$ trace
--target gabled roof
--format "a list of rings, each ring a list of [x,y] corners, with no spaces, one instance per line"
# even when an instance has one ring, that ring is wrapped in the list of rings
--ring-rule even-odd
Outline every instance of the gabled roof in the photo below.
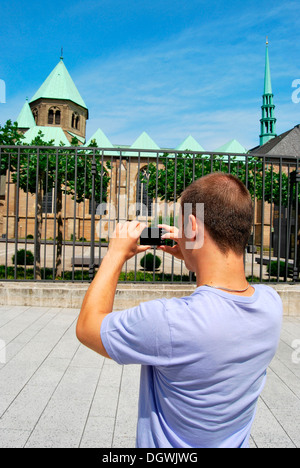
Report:
[[[192,151],[197,151],[201,152],[205,150],[204,149],[190,134],[182,143],[175,148],[176,150],[181,151],[191,150]]]
[[[88,147],[89,147],[92,141],[95,140],[97,144],[98,147],[107,148],[112,148],[114,147],[103,131],[99,128],[90,138],[86,143],[85,146]]]
[[[64,133],[61,127],[53,127],[35,126],[28,130],[24,135],[25,138],[21,142],[30,145],[33,139],[35,139],[38,135],[40,130],[44,136],[42,138],[44,142],[48,142],[54,139],[54,146],[60,146],[61,142],[66,146],[70,146],[70,143]]]
[[[135,152],[130,151],[131,149],[160,150],[159,146],[156,144],[146,132],[143,132],[135,141],[131,146],[129,149],[128,154],[126,151],[125,155],[132,155],[136,156],[138,154]],[[157,157],[157,153],[153,152],[153,153],[149,152],[149,153],[143,151],[141,155],[143,156],[156,158]]]
[[[36,125],[31,109],[28,102],[27,98],[26,101],[17,119],[17,123],[19,128],[28,128],[35,127]]]
[[[300,157],[300,125],[298,125],[293,128],[273,138],[263,145],[252,149],[251,152],[252,153],[260,155],[261,154],[276,155],[285,156]]]
[[[233,153],[240,153],[245,154],[247,153],[247,149],[242,146],[236,139],[233,139],[215,150],[216,152]]]
[[[33,97],[30,102],[31,103],[41,98],[48,99],[53,99],[68,100],[73,102],[86,109],[87,109],[86,105],[79,93],[62,59],[54,69]]]

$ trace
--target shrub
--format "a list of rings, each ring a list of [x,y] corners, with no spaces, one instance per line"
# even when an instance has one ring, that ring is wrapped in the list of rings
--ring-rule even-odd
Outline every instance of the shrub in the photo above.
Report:
[[[15,255],[13,255],[12,259],[12,263],[14,264],[21,265],[25,265],[25,257],[26,259],[26,265],[34,265],[34,256],[32,252],[28,250],[27,251],[24,249],[22,249],[17,251],[17,260],[15,263]]]
[[[267,272],[270,276],[277,277],[278,269],[278,262],[276,259],[275,261],[271,261],[270,264],[267,265]],[[285,277],[286,275],[286,262],[284,261],[280,261],[279,270],[279,277]],[[293,272],[293,266],[288,264],[288,266],[287,277],[292,276]]]
[[[274,276],[277,277],[278,267],[278,262],[277,260],[275,261],[271,261],[270,264],[267,265],[267,271],[270,276]],[[279,272],[279,277],[284,277],[286,272],[286,264],[284,261],[280,261]]]
[[[160,267],[161,263],[161,261],[159,257],[158,256],[154,256],[152,253],[148,253],[143,257],[142,258],[140,262],[141,267],[145,269],[147,271],[153,271],[153,267],[155,269],[157,269]]]

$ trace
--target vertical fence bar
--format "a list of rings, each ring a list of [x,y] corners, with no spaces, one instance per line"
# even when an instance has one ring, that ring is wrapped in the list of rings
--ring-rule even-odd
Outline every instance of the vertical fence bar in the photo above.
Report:
[[[45,231],[44,239],[45,237],[44,246],[44,271],[42,276],[45,280],[46,271],[46,267],[47,249],[47,235],[48,215],[48,203],[49,191],[48,187],[49,177],[48,178],[49,170],[49,156],[47,153],[46,172],[45,195],[44,197],[45,199],[45,214],[44,233]]]
[[[18,249],[19,227],[19,200],[20,192],[19,194],[20,180],[20,147],[18,147],[17,154],[17,182],[15,196],[16,197],[15,202],[15,255],[14,276],[15,281],[17,278],[18,256]],[[25,252],[24,258],[26,257],[26,253]]]
[[[73,262],[72,269],[72,282],[74,282],[75,278],[75,258],[76,250],[75,252],[76,240],[76,221],[77,205],[76,207],[77,199],[77,182],[78,162],[78,155],[77,148],[75,148],[75,153],[74,166],[75,170],[74,173],[74,202],[73,223],[73,230],[72,251]]]
[[[287,206],[285,207],[286,215],[286,223],[285,236],[286,240],[285,253],[285,263],[284,282],[288,281],[289,276],[290,252],[289,253],[290,248],[289,227],[289,218],[290,212],[289,208],[290,204],[290,164],[288,164],[287,177],[287,185],[286,189],[287,193]]]
[[[249,190],[249,175],[248,173],[249,169],[248,156],[246,153],[245,158],[241,164],[241,171],[243,174],[243,165],[245,168],[245,185],[248,190]],[[253,257],[253,252],[254,248],[253,247],[254,241],[253,237],[255,237],[252,235],[252,245],[250,249],[250,240],[251,238],[249,239],[247,248],[246,249],[246,253],[244,256],[244,265],[245,271],[246,273],[246,269],[249,255],[246,254],[252,253],[251,254]]]
[[[157,225],[158,223],[159,225],[158,211],[157,213],[158,203],[157,204],[158,196],[158,174],[159,158],[159,154],[157,151],[156,156],[156,173],[155,178],[156,176],[155,199],[155,205],[154,222],[156,227]],[[156,256],[157,250],[155,246],[154,250],[153,269],[153,282],[155,282],[156,259]],[[147,205],[149,202],[149,198],[148,194],[149,190],[149,179],[148,177],[147,196]],[[151,209],[151,215],[153,218],[153,212]]]
[[[110,182],[109,201],[108,220],[108,242],[109,244],[111,229],[111,225],[112,221],[114,223],[112,220],[112,215],[114,215],[114,213],[112,213],[112,210],[115,211],[115,207],[113,207],[112,202],[113,179],[114,177],[114,156],[113,152],[110,156]]]
[[[165,223],[168,218],[168,222],[165,224],[171,224],[170,220],[169,211],[166,205],[167,184],[168,176],[168,156],[170,155],[165,154],[164,167],[165,165],[165,192],[164,201],[165,199],[164,208],[165,210],[163,222]],[[163,255],[162,268],[162,281],[164,281],[165,275],[165,260],[166,256],[164,251],[162,254]]]
[[[253,170],[253,208],[254,212],[253,221],[253,228],[252,226],[253,232],[253,250],[254,252],[254,245],[256,233],[255,220],[257,203],[256,188],[256,171],[257,163],[255,160]],[[254,253],[253,251],[252,253],[252,260],[251,265],[252,277],[252,281],[254,278]]]
[[[58,191],[62,188],[58,188],[58,184],[60,183],[60,178],[58,172],[58,149],[56,149],[55,172],[56,178],[55,176],[54,195],[54,208],[53,231],[53,255],[52,274],[52,278],[54,281],[57,273],[56,268],[58,257],[62,253],[58,251],[58,246],[61,241],[60,238],[60,232],[57,232],[57,219],[58,197]],[[47,243],[45,235],[45,243]],[[61,207],[59,207],[59,208],[61,212]],[[46,216],[47,218],[47,213]],[[60,248],[61,250],[61,245]]]
[[[105,193],[105,198],[103,195],[103,188],[104,168],[104,150],[102,150],[101,153],[101,169],[100,190],[100,198],[99,202],[101,205],[101,211],[98,213],[99,217],[99,243],[98,262],[99,268],[101,264],[102,244],[102,217],[104,213],[104,211],[107,212],[106,211],[107,201],[106,196],[107,198],[107,187],[105,188],[106,192]],[[105,211],[104,209],[103,206],[104,200],[105,202]],[[106,175],[106,170],[105,173]]]
[[[293,203],[294,199],[293,195],[294,187],[294,181],[295,171],[292,171],[289,175],[289,200],[288,227],[288,232],[289,252],[291,249],[291,253],[292,255],[292,250],[294,246],[292,244],[292,230],[293,210]],[[293,275],[292,275],[294,278],[294,269],[295,271],[296,260],[294,256],[293,269]]]
[[[121,183],[121,179],[122,161],[122,151],[121,149],[119,157],[118,174],[118,183],[117,202],[117,221],[119,224],[120,220],[120,197]]]
[[[173,216],[173,223],[175,226],[175,219],[176,207],[177,187],[177,183],[176,185],[177,179],[177,172],[178,158],[178,154],[176,151],[175,156],[174,176],[174,193]],[[174,274],[175,258],[173,255],[171,261],[172,261],[171,272],[171,280],[173,283],[174,279]]]
[[[136,203],[136,216],[138,220],[141,215],[142,215],[141,210],[142,209],[140,201],[141,196],[140,196],[139,192],[141,192],[140,179],[140,152],[138,153],[137,172],[137,176]],[[137,279],[137,258],[135,255],[135,262],[134,281],[138,280]],[[145,258],[145,253],[144,256]]]
[[[265,209],[264,211],[265,193],[265,166],[266,164],[265,157],[263,157],[262,179],[262,186],[261,217],[261,242],[260,263],[260,282],[262,282],[263,278],[264,252],[264,217]]]
[[[297,164],[295,174],[295,229],[295,239],[294,256],[295,260],[294,262],[293,277],[293,281],[295,282],[299,281],[300,255],[298,243],[299,232],[299,187],[300,179],[299,160],[297,160]]]
[[[9,219],[9,213],[10,195],[10,191],[11,165],[11,154],[9,151],[8,160],[8,167],[7,186],[7,203],[6,216],[6,231],[5,252],[5,279],[7,279],[7,275],[8,271],[7,272],[8,264],[8,245],[9,233],[8,229]]]
[[[270,227],[269,234],[270,238],[269,247],[269,261],[268,265],[269,271],[269,282],[271,279],[271,275],[272,255],[272,243],[273,223],[273,164],[271,164],[271,192],[270,201],[271,199],[270,208]]]
[[[37,218],[38,214],[38,201],[39,179],[39,166],[40,150],[41,149],[37,148],[36,155],[36,181],[35,202],[35,225],[34,246],[34,280],[36,281],[38,275],[38,279],[40,279],[40,263],[38,269],[37,266],[37,262],[41,260],[38,257],[38,251],[37,253],[38,246],[38,242],[40,242],[39,235]]]
[[[65,165],[65,169],[64,190],[64,196],[65,194],[64,201],[64,223],[63,240],[64,238],[62,257],[63,255],[62,264],[62,278],[64,281],[65,277],[65,270],[66,250],[66,224],[67,215],[66,217],[67,209],[67,191],[68,171],[68,153],[66,153]]]
[[[86,208],[86,194],[87,186],[86,188],[87,176],[87,155],[85,152],[84,157],[84,186],[83,191],[84,193],[83,208],[82,222],[81,251],[82,265],[81,278],[82,282],[84,278],[84,255],[85,235],[85,224],[86,216],[85,218]]]
[[[28,153],[27,160],[27,168],[26,187],[26,199],[25,218],[25,256],[24,275],[24,280],[26,280],[26,275],[27,271],[26,267],[27,263],[27,254],[26,256],[27,251],[28,239],[27,240],[28,232],[28,196],[29,176],[29,155]]]
[[[281,254],[281,250],[282,222],[282,160],[280,157],[279,170],[279,221],[278,242],[278,246],[277,267],[277,281],[279,281],[280,275],[280,270]]]
[[[95,274],[95,182],[97,170],[97,168],[95,156],[95,150],[93,150],[92,164],[91,169],[92,183],[91,206],[91,248],[90,253],[89,276],[89,282],[93,281]]]

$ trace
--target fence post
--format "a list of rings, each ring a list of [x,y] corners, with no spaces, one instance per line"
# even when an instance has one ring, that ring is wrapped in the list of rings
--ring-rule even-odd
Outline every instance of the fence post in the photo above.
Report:
[[[91,169],[92,177],[92,184],[91,207],[91,248],[90,255],[89,274],[89,278],[90,282],[92,282],[94,278],[95,274],[95,253],[94,249],[95,245],[95,180],[97,171],[97,167],[95,157],[95,149],[93,152],[93,157]]]
[[[299,219],[299,190],[300,176],[300,172],[299,167],[296,172],[296,187],[295,192],[296,192],[295,196],[296,200],[296,209],[295,230],[295,257],[297,260],[296,269],[293,280],[298,281],[299,281],[300,265],[300,244],[299,246],[300,237],[299,228],[300,230]]]
[[[293,281],[297,282],[299,280],[300,264],[300,246],[298,246],[299,234],[299,195],[299,190],[300,174],[300,170],[297,169],[290,174],[291,180],[291,194],[293,194],[293,187],[295,187],[295,228],[294,251],[294,258],[293,277]],[[291,200],[292,205],[294,200]]]

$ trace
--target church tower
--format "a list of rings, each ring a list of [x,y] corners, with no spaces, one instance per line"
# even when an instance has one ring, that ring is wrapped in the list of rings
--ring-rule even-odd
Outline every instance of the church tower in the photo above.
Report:
[[[86,135],[86,122],[88,118],[88,110],[65,65],[62,56],[60,61],[30,101],[29,104],[33,116],[34,122],[37,127],[46,127],[55,130],[55,127],[60,127],[63,131],[68,141],[71,142],[73,137],[77,138],[79,142],[84,143]]]
[[[268,47],[268,40],[267,38],[266,45],[265,73],[264,88],[263,100],[262,111],[261,127],[260,142],[260,147],[271,139],[277,136],[276,133],[276,119],[274,116],[274,112],[275,106],[273,100],[274,96],[272,92],[271,78]]]

